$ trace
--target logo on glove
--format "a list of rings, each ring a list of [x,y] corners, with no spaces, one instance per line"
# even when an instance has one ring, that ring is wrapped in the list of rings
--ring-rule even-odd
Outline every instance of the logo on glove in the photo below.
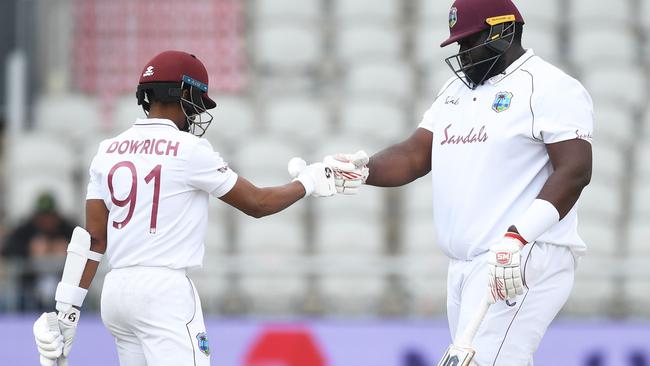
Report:
[[[326,178],[330,179],[329,178],[332,176],[332,171],[329,167],[325,167],[325,174]]]
[[[511,253],[509,252],[499,252],[497,253],[496,254],[496,259],[497,263],[503,265],[510,264],[511,260]]]

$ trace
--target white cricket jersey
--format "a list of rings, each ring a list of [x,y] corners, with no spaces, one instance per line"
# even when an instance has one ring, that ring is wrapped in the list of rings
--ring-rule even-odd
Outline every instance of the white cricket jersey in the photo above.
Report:
[[[90,177],[86,199],[102,199],[109,211],[107,227],[107,246],[106,257],[111,268],[119,268],[139,265],[146,266],[168,267],[174,269],[201,266],[204,253],[204,237],[207,223],[209,195],[220,197],[229,192],[236,182],[237,176],[214,150],[208,141],[179,130],[172,121],[164,119],[138,119],[132,127],[116,137],[102,141],[89,169]]]
[[[474,90],[470,90],[457,78],[450,79],[442,89],[431,107],[425,114],[419,127],[432,131],[432,172],[434,219],[439,244],[443,251],[452,258],[468,260],[486,251],[501,239],[507,230],[530,206],[553,171],[545,145],[573,139],[581,139],[591,142],[593,130],[593,109],[591,97],[580,83],[528,50],[502,74],[495,76]],[[580,256],[587,248],[577,232],[577,204],[565,217],[540,237],[539,241],[570,247],[575,256]]]

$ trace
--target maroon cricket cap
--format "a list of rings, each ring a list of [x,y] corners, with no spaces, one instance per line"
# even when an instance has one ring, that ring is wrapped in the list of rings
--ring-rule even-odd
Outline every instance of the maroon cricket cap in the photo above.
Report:
[[[212,109],[217,105],[208,95],[208,74],[206,69],[202,62],[194,55],[184,52],[171,50],[162,52],[151,59],[146,65],[142,71],[139,81],[139,84],[157,82],[184,82],[198,88],[203,91],[202,98],[207,109]]]
[[[524,23],[523,18],[517,8],[511,0],[456,0],[452,6],[449,13],[449,21],[450,37],[441,44],[441,48],[489,28],[492,26],[488,23],[488,19],[493,19],[498,22],[501,17],[514,16],[514,21],[520,23]],[[508,21],[510,21],[512,17],[507,17]]]

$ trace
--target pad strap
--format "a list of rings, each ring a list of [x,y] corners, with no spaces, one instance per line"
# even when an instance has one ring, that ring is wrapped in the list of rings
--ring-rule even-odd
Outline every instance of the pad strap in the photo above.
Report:
[[[74,306],[81,307],[85,298],[87,294],[88,290],[80,287],[61,282],[60,281],[56,289],[55,300],[58,302],[69,304]]]
[[[98,262],[102,262],[101,261],[103,257],[103,254],[91,251],[92,250],[88,250],[87,255],[87,259],[90,260]]]

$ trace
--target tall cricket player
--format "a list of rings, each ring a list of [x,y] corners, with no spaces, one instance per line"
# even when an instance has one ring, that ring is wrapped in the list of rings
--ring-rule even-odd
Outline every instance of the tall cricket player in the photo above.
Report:
[[[90,167],[86,206],[86,228],[76,228],[69,245],[63,276],[56,292],[56,313],[45,313],[33,324],[42,366],[65,365],[74,338],[82,304],[100,261],[104,255],[111,270],[106,276],[102,292],[101,309],[102,320],[115,338],[120,364],[124,366],[157,366],[210,365],[210,350],[199,297],[192,282],[186,275],[187,268],[202,266],[204,252],[203,239],[206,231],[209,196],[215,197],[251,216],[261,217],[281,211],[305,196],[329,196],[336,193],[332,172],[320,162],[307,166],[301,159],[292,159],[288,168],[296,178],[294,182],[278,187],[258,188],[234,172],[205,139],[199,139],[213,119],[207,111],[217,105],[208,95],[208,74],[203,64],[193,55],[177,51],[165,51],[154,57],[142,71],[136,95],[148,118],[138,119],[131,128],[113,138],[101,142]]]
[[[490,306],[473,340],[474,363],[481,366],[532,365],[533,355],[548,326],[567,300],[573,284],[576,261],[587,249],[577,232],[577,201],[582,189],[590,182],[592,157],[591,144],[593,123],[592,100],[581,84],[521,45],[524,19],[511,0],[456,0],[449,13],[450,36],[441,46],[458,43],[460,52],[446,60],[456,76],[445,83],[417,129],[407,140],[389,147],[368,159],[364,153],[334,155],[325,159],[333,163],[339,192],[354,194],[362,183],[385,187],[401,186],[432,172],[434,223],[438,235],[437,242],[449,259],[447,313],[452,339],[466,339],[462,332],[482,319],[483,301],[487,295]],[[461,359],[448,359],[448,364],[461,365]]]

